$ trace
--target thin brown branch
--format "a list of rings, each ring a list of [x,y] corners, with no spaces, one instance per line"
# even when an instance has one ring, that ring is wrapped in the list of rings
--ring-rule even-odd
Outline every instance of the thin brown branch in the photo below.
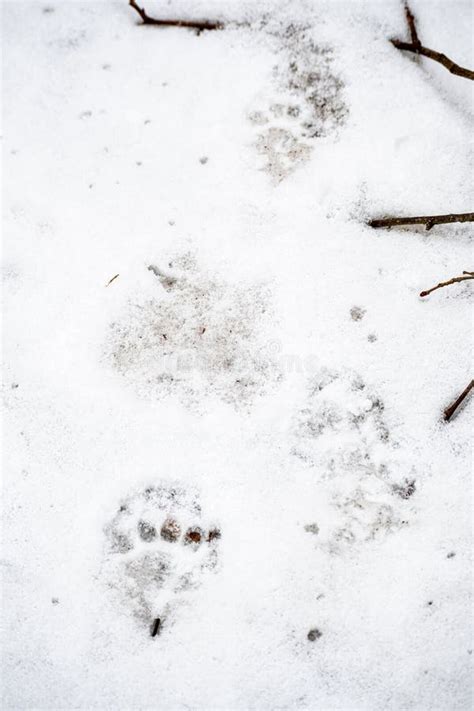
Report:
[[[424,297],[427,296],[436,290],[453,284],[461,282],[466,280],[470,280],[474,279],[474,272],[469,272],[463,271],[463,276],[452,278],[446,281],[438,283],[437,285],[431,288],[420,293],[420,297]]]
[[[157,19],[152,17],[147,14],[144,8],[139,7],[135,0],[129,0],[129,4],[140,16],[144,25],[165,26],[172,26],[196,30],[199,33],[203,31],[223,29],[223,24],[218,22],[203,21],[195,20],[162,19]]]
[[[395,39],[391,40],[392,44],[398,49],[415,53],[431,59],[443,65],[450,73],[467,79],[474,80],[474,71],[468,69],[459,65],[444,54],[433,50],[423,46],[420,41],[417,33],[415,19],[413,14],[410,9],[408,4],[405,4],[405,13],[411,37],[411,42],[406,42]]]
[[[458,408],[462,403],[473,388],[474,386],[474,379],[469,384],[465,389],[459,396],[449,407],[444,410],[444,417],[445,421],[449,421],[453,416]]]
[[[470,213],[449,214],[428,216],[402,217],[390,217],[371,220],[368,224],[374,228],[388,228],[396,226],[402,226],[416,224],[424,225],[428,231],[436,224],[442,224],[464,222],[470,222],[474,221],[474,212]]]
[[[111,278],[107,283],[105,286],[107,287],[116,280],[119,276],[119,274],[117,274]]]
[[[412,44],[416,46],[421,46],[421,43],[419,39],[416,27],[416,23],[415,18],[408,5],[409,4],[405,4],[405,14],[410,32],[411,40]]]

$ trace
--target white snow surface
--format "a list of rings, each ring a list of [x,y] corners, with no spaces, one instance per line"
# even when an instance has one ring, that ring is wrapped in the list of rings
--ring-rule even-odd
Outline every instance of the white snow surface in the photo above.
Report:
[[[225,30],[197,34],[187,29],[140,27],[138,15],[123,2],[19,2],[3,2],[3,391],[4,397],[2,709],[318,710],[325,709],[471,709],[472,397],[448,425],[441,413],[472,378],[471,283],[456,284],[421,300],[418,292],[472,267],[471,224],[373,231],[366,220],[388,214],[429,214],[472,211],[471,85],[433,62],[397,51],[388,39],[409,38],[400,2],[295,0],[291,3],[202,0],[143,3],[150,14],[222,20]],[[468,2],[412,0],[422,41],[472,68],[472,8]],[[171,516],[180,540],[163,539],[159,530]],[[200,531],[200,543],[185,538],[187,527]],[[161,618],[161,632],[152,638],[149,625]]]

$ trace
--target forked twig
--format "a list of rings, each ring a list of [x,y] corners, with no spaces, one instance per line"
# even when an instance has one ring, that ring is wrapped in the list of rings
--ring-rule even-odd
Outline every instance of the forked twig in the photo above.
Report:
[[[430,230],[434,225],[440,224],[470,222],[474,221],[474,212],[466,213],[450,214],[427,216],[401,217],[391,217],[369,220],[369,226],[375,228],[411,225],[412,224],[418,224],[425,225],[426,230]]]
[[[444,282],[440,282],[435,286],[431,288],[420,293],[420,297],[424,297],[427,296],[436,290],[444,287],[467,280],[471,280],[474,279],[474,272],[463,271],[463,276],[453,278]]]
[[[149,16],[146,12],[144,8],[139,7],[135,0],[129,0],[129,4],[140,16],[144,25],[167,26],[171,26],[197,30],[198,34],[203,31],[217,30],[223,28],[223,24],[218,22],[191,20],[165,19],[157,19]]]
[[[433,50],[423,46],[418,37],[414,15],[411,11],[408,4],[405,4],[405,13],[411,37],[411,42],[406,42],[392,38],[391,43],[398,49],[412,52],[429,58],[441,64],[451,73],[474,81],[474,71],[470,70],[459,65],[444,54]]]
[[[445,421],[450,421],[456,411],[465,399],[474,386],[474,379],[469,384],[465,389],[459,396],[449,407],[444,410],[444,417]]]

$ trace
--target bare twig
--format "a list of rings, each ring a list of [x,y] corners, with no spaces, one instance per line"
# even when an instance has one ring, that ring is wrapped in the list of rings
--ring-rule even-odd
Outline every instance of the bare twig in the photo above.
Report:
[[[430,230],[435,224],[442,224],[462,222],[470,222],[474,221],[474,212],[469,213],[449,214],[429,216],[401,217],[390,217],[371,220],[368,224],[374,228],[401,226],[416,224],[426,225],[426,230]]]
[[[474,386],[474,379],[469,384],[465,389],[459,396],[449,407],[444,410],[444,417],[445,421],[450,421],[454,414],[458,408],[462,403]]]
[[[107,287],[114,281],[119,277],[119,274],[117,274],[111,278],[107,283],[105,286]]]
[[[158,19],[151,17],[146,13],[145,9],[138,6],[135,0],[129,0],[129,4],[140,16],[144,25],[167,26],[171,26],[192,29],[196,30],[199,33],[204,31],[223,29],[223,24],[218,22],[203,21],[195,20],[162,19]]]
[[[416,46],[421,46],[421,42],[420,42],[416,28],[416,24],[414,16],[409,7],[408,4],[405,4],[405,13],[410,33],[412,44]]]
[[[391,40],[392,44],[398,49],[412,52],[429,58],[441,64],[450,72],[455,75],[472,80],[474,80],[474,72],[457,64],[444,54],[425,47],[421,43],[418,37],[414,16],[410,9],[408,4],[405,4],[405,13],[411,37],[411,42],[406,42],[395,39]]]
[[[463,276],[453,278],[444,282],[441,282],[428,290],[423,291],[420,293],[420,297],[424,297],[427,296],[437,289],[467,280],[471,280],[474,279],[474,272],[463,271]]]

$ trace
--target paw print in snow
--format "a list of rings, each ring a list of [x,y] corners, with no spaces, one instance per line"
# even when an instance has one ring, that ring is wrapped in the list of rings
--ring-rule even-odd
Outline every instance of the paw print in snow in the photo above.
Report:
[[[368,465],[370,457],[369,453],[389,442],[390,436],[383,417],[384,407],[383,401],[369,388],[357,374],[350,371],[340,372],[323,368],[309,384],[309,394],[305,407],[299,412],[295,422],[294,431],[298,441],[294,453],[312,462],[319,457],[330,458],[332,454],[343,453],[348,464]]]
[[[384,405],[380,397],[354,372],[324,369],[310,382],[307,402],[294,419],[292,452],[315,472],[315,502],[321,506],[318,520],[307,525],[305,530],[315,535],[315,541],[332,552],[338,552],[347,545],[368,541],[398,529],[407,523],[407,501],[416,491],[412,460],[403,456],[401,448],[390,435],[384,416]]]
[[[309,159],[316,140],[329,136],[344,124],[348,111],[343,98],[343,83],[333,68],[334,52],[332,47],[318,44],[306,28],[290,25],[285,28],[279,27],[267,30],[275,38],[279,60],[273,71],[274,86],[267,94],[265,101],[267,108],[250,111],[248,118],[259,132],[256,142],[257,151],[263,158],[262,168],[272,177],[274,183],[279,183],[295,171],[298,166]]]
[[[105,529],[107,539],[106,568],[108,585],[131,610],[134,617],[149,630],[152,636],[159,634],[162,628],[170,625],[178,605],[185,602],[190,591],[201,585],[205,572],[215,569],[218,563],[218,544],[221,534],[218,525],[205,523],[202,518],[198,494],[180,486],[161,484],[149,487],[129,497],[122,502],[115,516]]]
[[[204,398],[215,397],[236,408],[248,409],[254,401],[276,385],[281,378],[278,363],[266,353],[264,347],[272,333],[271,291],[262,285],[245,285],[231,284],[208,275],[199,269],[193,254],[185,253],[167,262],[164,267],[151,263],[147,269],[153,274],[154,282],[149,298],[130,303],[128,310],[111,324],[105,353],[111,365],[133,385],[142,397],[156,399],[174,395],[188,407],[198,409],[205,407]]]

